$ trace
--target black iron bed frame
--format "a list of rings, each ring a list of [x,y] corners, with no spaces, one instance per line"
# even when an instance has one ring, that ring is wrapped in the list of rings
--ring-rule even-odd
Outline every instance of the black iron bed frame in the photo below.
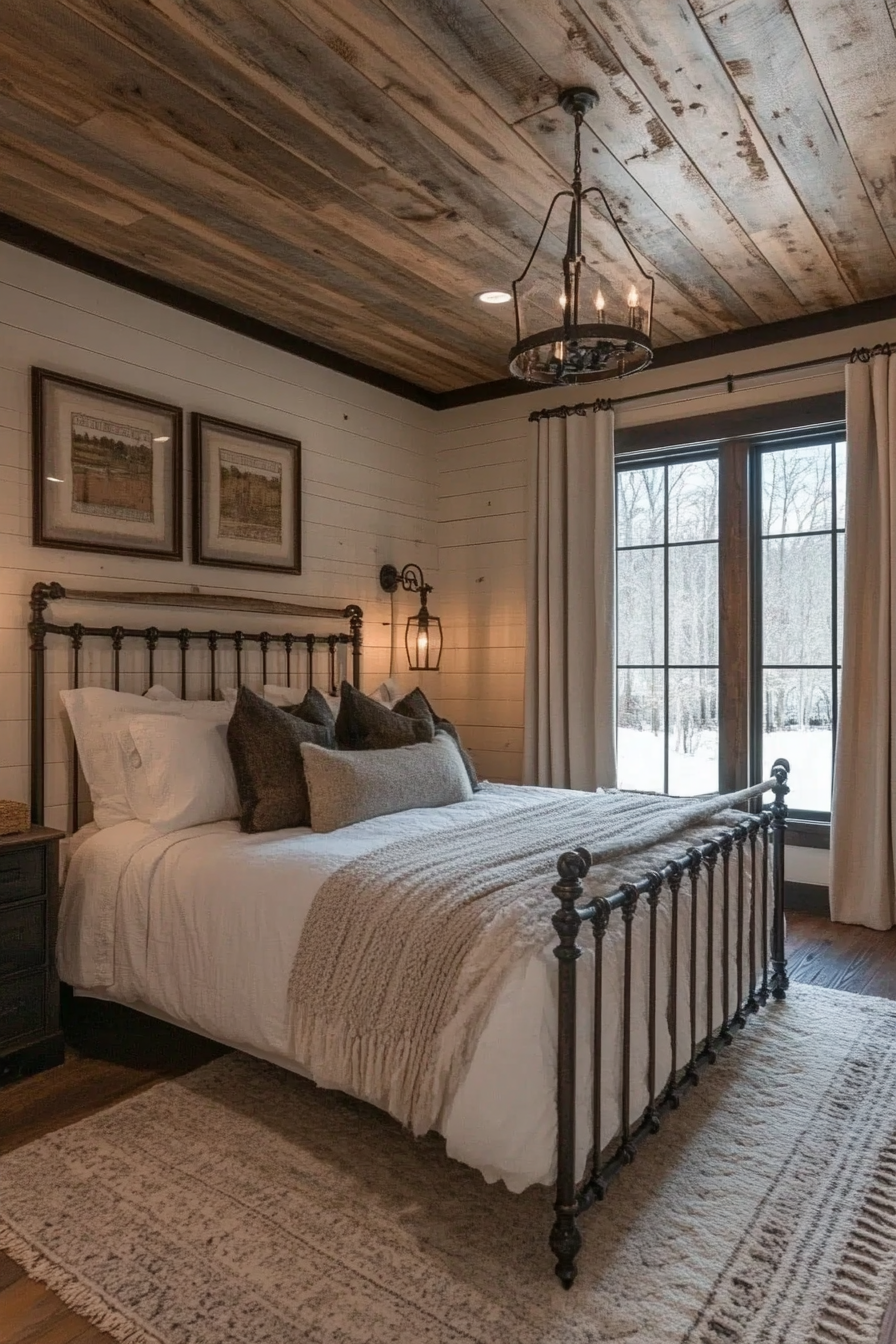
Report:
[[[659,1131],[662,1118],[677,1107],[688,1090],[698,1084],[704,1067],[717,1061],[719,1051],[771,997],[783,1001],[788,987],[784,901],[784,844],[786,825],[789,764],[783,757],[772,765],[772,778],[749,790],[753,799],[772,791],[773,803],[699,845],[604,898],[582,904],[584,881],[595,858],[585,847],[563,853],[557,863],[559,881],[551,888],[560,905],[551,918],[559,940],[553,951],[559,962],[557,1111],[558,1145],[555,1220],[550,1237],[556,1273],[565,1288],[571,1287],[582,1242],[578,1216],[605,1197],[610,1182],[633,1161],[644,1138]],[[605,1150],[601,1134],[601,1097],[603,1074],[603,948],[611,917],[618,912],[624,928],[622,1018],[621,1130],[617,1144]],[[594,939],[594,997],[592,1109],[593,1144],[585,1177],[580,1184],[576,1177],[576,986],[580,928],[589,921]],[[648,1105],[640,1116],[632,1116],[633,923],[642,898],[649,911],[647,998],[648,1058]],[[690,1053],[685,1068],[676,1068],[678,1046],[679,898],[685,874],[690,884],[688,992]],[[664,887],[670,895],[668,1004],[658,1004],[658,908]],[[705,1023],[697,1025],[698,892],[701,871],[706,873]],[[657,1020],[667,1021],[672,1043],[672,1069],[666,1080],[657,1080]],[[731,972],[732,855],[736,880],[736,1001],[732,1000]],[[715,1029],[715,955],[720,956],[721,1024]],[[721,858],[721,937],[716,939],[716,875]],[[746,919],[744,846],[749,844],[751,895]],[[756,901],[757,839],[761,836],[759,910]],[[769,899],[769,829],[772,834],[771,907]]]
[[[248,645],[257,645],[261,653],[261,682],[267,683],[269,650],[279,645],[285,650],[286,687],[292,684],[293,653],[305,652],[308,684],[314,684],[314,654],[319,645],[328,649],[328,682],[331,693],[336,694],[336,650],[342,644],[351,648],[352,684],[360,686],[363,611],[354,603],[341,608],[323,608],[281,601],[216,594],[68,589],[58,582],[38,582],[31,591],[29,631],[31,659],[30,676],[31,824],[43,824],[45,788],[45,660],[47,635],[60,635],[69,639],[72,652],[71,686],[76,689],[80,683],[82,650],[85,638],[96,637],[111,642],[113,690],[120,689],[121,651],[126,640],[142,641],[147,653],[147,686],[153,685],[156,649],[167,641],[179,648],[179,674],[181,698],[187,699],[187,655],[196,644],[204,645],[209,654],[209,697],[214,699],[218,690],[218,650],[229,642],[235,653],[236,685],[243,685],[243,653]],[[350,629],[328,635],[207,630],[111,627],[88,626],[78,622],[65,626],[45,620],[47,605],[65,599],[88,603],[139,604],[159,607],[252,612],[256,615],[282,615],[319,620],[347,620]],[[72,755],[70,804],[72,831],[79,825],[79,763],[75,744]]]
[[[784,910],[784,859],[789,763],[781,758],[772,766],[772,778],[748,791],[752,800],[772,791],[775,801],[656,869],[605,897],[583,903],[584,881],[596,857],[584,846],[562,854],[557,862],[559,881],[550,889],[560,904],[551,918],[558,940],[553,952],[559,963],[557,1062],[557,1169],[555,1219],[550,1235],[556,1273],[565,1288],[572,1286],[582,1240],[578,1217],[605,1196],[612,1180],[635,1159],[642,1142],[700,1081],[701,1073],[769,998],[784,1000],[788,987]],[[209,650],[210,695],[217,691],[216,652],[223,641],[235,648],[237,685],[242,684],[242,650],[246,644],[258,644],[262,658],[262,681],[266,682],[268,650],[282,644],[286,654],[286,685],[291,685],[291,652],[305,648],[309,684],[313,684],[313,656],[318,644],[327,646],[330,690],[335,691],[336,649],[343,644],[351,647],[353,685],[360,686],[362,610],[353,603],[339,610],[225,595],[75,590],[55,582],[34,584],[31,596],[31,811],[33,824],[43,823],[45,782],[45,656],[47,635],[67,637],[72,648],[72,687],[78,687],[83,640],[91,636],[111,641],[113,688],[120,688],[120,652],[125,640],[142,641],[148,654],[148,686],[153,683],[155,651],[161,641],[174,641],[180,651],[180,693],[186,699],[188,650],[199,641]],[[215,609],[349,621],[349,631],[329,635],[205,630],[58,625],[44,618],[48,604],[62,600]],[[604,1145],[601,1130],[604,1029],[602,996],[604,942],[614,914],[623,924],[621,1131]],[[583,923],[590,923],[594,940],[592,1063],[592,1146],[584,1180],[576,1176],[576,964],[583,951],[577,940]],[[648,1104],[641,1114],[632,1115],[633,925],[641,900],[647,904],[649,924],[647,958]],[[680,928],[680,891],[686,876],[690,884],[688,986],[690,1056],[683,1068],[677,1067]],[[668,1002],[658,1002],[659,904],[665,890],[670,901]],[[706,876],[705,1022],[698,1024],[698,885],[702,873]],[[672,1068],[666,1080],[657,1080],[657,1027],[662,1020],[672,1039]],[[78,826],[78,762],[75,748],[72,761],[71,810],[73,830]],[[745,892],[745,849],[749,846],[751,894],[747,918]],[[732,909],[736,911],[734,986],[730,970]],[[717,876],[721,859],[721,932],[717,939]],[[715,1027],[716,973],[721,991],[722,1021]],[[761,853],[757,900],[757,848]],[[769,864],[769,831],[773,848]]]

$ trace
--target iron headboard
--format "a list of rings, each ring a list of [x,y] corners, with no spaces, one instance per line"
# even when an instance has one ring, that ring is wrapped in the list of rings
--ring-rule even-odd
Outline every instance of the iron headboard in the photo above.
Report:
[[[338,646],[351,646],[351,683],[360,687],[363,610],[353,603],[339,609],[309,606],[282,601],[214,594],[157,592],[102,591],[67,588],[57,582],[38,582],[31,588],[29,628],[31,659],[30,739],[31,747],[31,818],[34,825],[43,824],[45,799],[46,700],[45,667],[46,642],[49,635],[61,635],[70,641],[73,660],[69,685],[76,689],[80,683],[83,640],[97,637],[111,644],[113,689],[120,689],[121,651],[125,640],[142,641],[147,655],[147,687],[154,683],[156,648],[166,640],[178,646],[181,699],[187,699],[187,654],[195,644],[209,651],[209,696],[214,699],[218,689],[217,654],[220,644],[229,643],[235,651],[237,687],[243,684],[243,651],[246,645],[257,645],[261,650],[262,684],[267,682],[269,649],[281,645],[285,653],[287,687],[292,684],[294,650],[297,662],[304,649],[309,685],[313,684],[315,648],[327,646],[329,690],[336,694],[336,653]],[[87,626],[78,621],[65,626],[45,619],[47,605],[64,600],[95,603],[129,604],[207,610],[242,611],[257,614],[348,621],[348,632],[313,634],[176,629]],[[79,817],[79,765],[76,746],[73,751],[70,795],[72,830],[77,829]]]

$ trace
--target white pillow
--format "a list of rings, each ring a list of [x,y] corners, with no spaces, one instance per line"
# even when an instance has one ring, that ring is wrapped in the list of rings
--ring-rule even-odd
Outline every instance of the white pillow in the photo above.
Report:
[[[227,722],[234,707],[223,702],[205,701],[154,701],[138,695],[93,686],[59,693],[71,722],[83,772],[93,802],[93,820],[101,829],[135,817],[127,799],[124,770],[117,732],[134,714],[164,714],[179,720],[185,717],[210,719],[216,722]]]
[[[153,701],[164,702],[178,701],[181,698],[162,684],[154,684],[144,693],[143,698]]]
[[[117,731],[125,775],[127,800],[136,818],[165,832],[237,817],[240,809],[237,785],[227,746],[227,724],[206,719],[169,715],[136,715]]]
[[[391,708],[401,699],[404,693],[400,685],[396,680],[389,678],[378,686],[371,694],[371,698]]]
[[[265,684],[263,688],[263,697],[269,703],[279,707],[298,704],[302,702],[307,690],[279,685]],[[339,696],[334,697],[325,693],[321,692],[334,715],[338,714],[340,703]]]

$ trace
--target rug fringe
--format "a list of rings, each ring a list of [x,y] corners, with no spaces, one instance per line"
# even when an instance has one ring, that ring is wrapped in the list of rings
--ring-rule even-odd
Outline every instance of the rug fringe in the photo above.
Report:
[[[7,1225],[0,1222],[0,1250],[11,1258],[32,1278],[38,1281],[54,1292],[75,1313],[93,1325],[106,1332],[122,1344],[165,1344],[162,1339],[129,1320],[114,1308],[109,1306],[98,1290],[81,1282],[76,1274],[63,1268]]]
[[[890,1191],[892,1170],[896,1154],[896,1134],[879,1154],[826,1298],[817,1316],[810,1344],[870,1344],[877,1340],[881,1307],[884,1312],[891,1293],[893,1262],[896,1257],[896,1215]]]

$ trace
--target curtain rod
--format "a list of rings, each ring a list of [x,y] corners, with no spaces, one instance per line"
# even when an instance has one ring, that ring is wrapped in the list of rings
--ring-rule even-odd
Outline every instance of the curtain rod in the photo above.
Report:
[[[872,357],[881,354],[891,355],[896,349],[896,345],[886,342],[870,347],[855,347],[850,351],[810,360],[775,366],[738,375],[728,374],[704,380],[648,392],[637,393],[617,398],[598,398],[593,402],[549,408],[531,412],[528,418],[531,423],[547,418],[567,418],[571,416],[612,409],[616,406],[672,393],[691,391],[725,383],[728,393],[734,393],[736,381],[743,381],[776,373],[806,369],[847,359],[851,363],[869,363]]]

